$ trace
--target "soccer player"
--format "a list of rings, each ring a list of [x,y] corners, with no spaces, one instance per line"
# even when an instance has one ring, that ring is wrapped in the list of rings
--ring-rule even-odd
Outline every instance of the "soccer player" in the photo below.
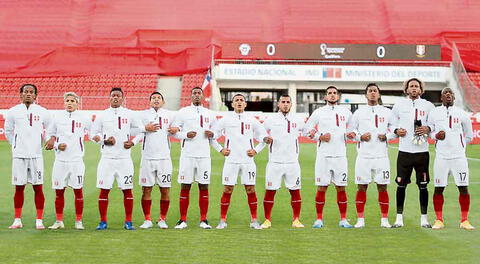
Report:
[[[232,106],[235,112],[229,112],[221,119],[216,123],[213,129],[216,137],[223,135],[225,136],[225,143],[223,149],[218,150],[225,156],[225,161],[222,176],[222,182],[224,189],[221,199],[221,216],[220,221],[216,228],[223,229],[227,227],[226,219],[232,193],[239,174],[241,178],[241,182],[244,186],[247,194],[251,217],[250,227],[256,229],[261,229],[259,222],[257,220],[257,198],[255,190],[256,176],[256,166],[253,158],[257,153],[254,146],[254,138],[261,141],[267,136],[265,130],[257,119],[245,113],[245,109],[247,105],[245,98],[242,94],[236,94],[232,99]]]
[[[315,166],[315,184],[318,186],[315,200],[316,202],[317,220],[313,223],[313,228],[319,228],[323,227],[323,209],[325,202],[325,196],[328,186],[333,183],[337,191],[337,202],[340,213],[340,218],[339,227],[344,228],[353,228],[346,218],[347,206],[347,196],[345,190],[347,183],[347,171],[348,167],[346,155],[346,128],[352,114],[347,108],[338,105],[340,94],[338,89],[334,86],[330,86],[326,88],[326,93],[325,97],[326,105],[314,111],[307,122],[305,130],[309,132],[309,137],[318,140],[317,154]],[[353,137],[350,133],[349,137]]]
[[[451,89],[447,87],[442,90],[441,95],[442,106],[434,108],[430,113],[428,119],[428,125],[432,129],[431,136],[437,140],[436,147],[436,154],[434,164],[434,181],[435,189],[433,197],[434,208],[436,215],[436,220],[431,228],[436,229],[440,229],[444,228],[444,222],[442,213],[444,200],[443,192],[448,182],[448,175],[452,175],[459,190],[459,201],[461,212],[461,219],[460,228],[468,230],[476,229],[468,222],[468,217],[470,202],[470,196],[468,191],[469,177],[469,173],[468,164],[465,153],[466,146],[473,138],[473,133],[471,121],[468,115],[461,109],[454,106],[455,95]]]
[[[115,179],[119,188],[123,191],[124,197],[125,219],[124,228],[128,230],[134,230],[132,222],[133,198],[132,190],[134,169],[132,160],[130,154],[130,148],[135,144],[131,141],[130,137],[141,131],[140,127],[143,127],[131,111],[121,106],[124,99],[124,95],[121,88],[112,88],[110,94],[110,108],[103,111],[96,117],[93,126],[93,140],[101,145],[101,149],[102,155],[97,168],[97,188],[100,188],[100,192],[98,202],[100,217],[100,222],[96,229],[101,230],[107,229],[107,221],[108,195]]]
[[[263,125],[269,134],[265,141],[269,144],[269,159],[266,169],[266,190],[263,203],[265,218],[262,228],[271,228],[271,212],[274,205],[274,198],[277,190],[281,188],[282,178],[285,183],[285,187],[289,190],[291,197],[291,205],[293,213],[293,218],[292,227],[297,228],[303,228],[304,226],[299,219],[301,208],[301,196],[300,192],[301,186],[301,169],[298,161],[299,151],[299,146],[298,137],[302,134],[305,123],[303,119],[297,117],[290,113],[292,105],[291,99],[289,95],[281,95],[278,101],[278,113],[270,116],[264,121]]]
[[[151,108],[140,113],[140,118],[145,128],[145,132],[139,134],[132,140],[136,144],[141,140],[143,141],[142,150],[142,158],[140,168],[140,172],[139,183],[142,187],[143,193],[141,203],[145,219],[144,223],[139,227],[143,229],[151,228],[153,226],[150,213],[152,200],[151,195],[153,186],[157,184],[159,187],[161,195],[160,202],[160,217],[157,224],[161,229],[167,229],[166,216],[170,205],[169,191],[171,186],[172,168],[172,163],[170,155],[170,145],[169,136],[179,131],[178,128],[171,127],[172,122],[174,117],[173,113],[162,108],[164,104],[164,99],[162,94],[158,92],[153,92],[150,96],[150,106]]]
[[[180,219],[174,228],[181,229],[187,228],[187,213],[189,205],[189,199],[191,186],[193,182],[198,182],[199,192],[200,227],[204,229],[211,229],[207,219],[209,200],[208,186],[210,182],[211,169],[210,144],[214,145],[218,145],[217,141],[212,139],[214,134],[210,128],[216,120],[214,112],[202,106],[202,102],[204,98],[203,91],[200,87],[194,87],[191,92],[191,96],[192,104],[179,110],[172,126],[179,127],[180,131],[175,134],[176,138],[181,139],[181,152],[179,164],[179,170],[178,181],[181,185],[179,204],[180,214]]]
[[[365,226],[364,210],[367,196],[366,192],[369,184],[373,180],[376,182],[378,191],[378,200],[381,212],[381,227],[390,228],[391,226],[388,221],[389,199],[386,185],[390,183],[390,165],[388,155],[388,146],[387,140],[394,137],[393,131],[389,132],[392,125],[392,115],[391,110],[381,105],[381,98],[379,86],[375,83],[371,83],[366,86],[365,94],[367,101],[367,106],[360,107],[352,116],[348,130],[354,132],[358,141],[357,148],[358,153],[355,165],[355,182],[358,186],[358,190],[356,196],[357,222],[354,226],[356,228],[361,228]]]
[[[84,229],[82,218],[84,204],[83,199],[83,187],[85,172],[85,168],[83,160],[84,152],[84,137],[86,132],[89,132],[91,125],[91,120],[82,114],[77,110],[79,101],[78,95],[73,92],[66,92],[64,96],[65,111],[57,112],[48,129],[48,136],[50,139],[45,149],[55,149],[55,160],[52,172],[52,187],[56,193],[55,205],[56,215],[56,222],[48,229],[57,229],[64,228],[63,217],[65,187],[69,186],[73,189],[75,200],[75,209],[76,215],[75,228],[80,230]]]
[[[396,102],[392,109],[394,126],[394,132],[399,138],[399,150],[397,160],[397,175],[396,179],[397,187],[396,197],[397,211],[396,221],[392,227],[399,228],[404,226],[403,219],[403,213],[406,189],[411,180],[412,169],[415,169],[416,175],[416,183],[419,189],[419,199],[421,212],[420,225],[425,228],[431,228],[427,218],[428,198],[428,191],[427,186],[429,182],[429,159],[428,144],[426,139],[430,129],[427,125],[427,118],[429,113],[434,107],[432,103],[419,97],[424,93],[424,85],[418,78],[411,78],[404,83],[404,91],[408,98],[403,98]]]
[[[42,142],[44,138],[43,129],[49,127],[50,117],[48,110],[34,103],[37,97],[37,87],[32,84],[23,84],[20,89],[20,95],[22,103],[10,108],[6,115],[5,126],[5,134],[8,141],[12,147],[12,183],[15,187],[14,204],[15,218],[13,224],[8,228],[13,229],[23,228],[21,218],[24,199],[24,190],[27,183],[32,184],[35,193],[34,197],[37,214],[36,221],[36,229],[45,229],[43,224],[44,196],[42,188],[43,184],[44,170],[42,150]]]

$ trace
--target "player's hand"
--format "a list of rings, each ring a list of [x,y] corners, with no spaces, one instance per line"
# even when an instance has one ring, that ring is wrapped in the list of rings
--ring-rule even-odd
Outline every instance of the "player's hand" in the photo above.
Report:
[[[205,130],[205,136],[210,139],[211,138],[213,138],[214,134],[213,132],[209,130]]]
[[[439,140],[444,140],[446,135],[445,131],[441,130],[443,131],[439,131],[435,136],[436,139]]]
[[[387,139],[386,135],[384,134],[379,134],[378,137],[378,139],[382,142],[386,141]]]
[[[145,130],[148,132],[155,132],[160,129],[160,125],[157,123],[150,123],[146,125],[145,126]]]
[[[406,136],[407,132],[406,130],[402,128],[398,128],[397,130],[396,128],[396,135],[400,136],[398,137],[402,137]]]
[[[124,148],[126,149],[130,149],[133,145],[134,147],[134,143],[130,140],[124,142]]]
[[[356,133],[354,132],[349,132],[351,133],[347,133],[347,135],[346,135],[348,139],[352,140],[353,139],[356,137]]]
[[[45,149],[48,150],[52,150],[54,148],[54,144],[56,139],[55,137],[51,137],[46,143],[45,145]]]
[[[247,151],[247,155],[250,157],[254,157],[257,153],[254,149],[251,149]]]
[[[273,138],[269,136],[265,137],[264,137],[263,141],[265,142],[263,143],[270,144],[273,142]]]
[[[67,148],[67,144],[63,143],[62,143],[58,145],[58,149],[61,151],[63,151]]]
[[[362,135],[361,134],[360,140],[363,141],[367,142],[370,141],[371,137],[371,133],[368,132],[366,133]]]
[[[187,138],[192,139],[190,138],[194,138],[196,136],[197,132],[193,131],[191,131],[187,133]]]
[[[116,141],[114,137],[112,136],[111,135],[108,139],[104,140],[104,144],[110,146],[111,146],[115,145]]]
[[[170,127],[167,129],[168,133],[173,134],[175,134],[180,131],[179,127]]]
[[[313,129],[308,133],[308,137],[311,139],[313,139],[315,137],[316,131],[317,130]]]
[[[96,135],[98,136],[95,136],[91,139],[94,141],[98,143],[101,139],[100,136]]]
[[[331,137],[330,133],[328,133],[321,135],[319,138],[320,141],[322,142],[326,142],[328,143],[330,141]]]
[[[230,152],[230,149],[223,148],[221,151],[222,155],[225,156],[229,156]]]
[[[419,126],[421,127],[417,127],[415,131],[415,134],[418,135],[424,135],[429,133],[430,132],[430,128],[427,126]]]

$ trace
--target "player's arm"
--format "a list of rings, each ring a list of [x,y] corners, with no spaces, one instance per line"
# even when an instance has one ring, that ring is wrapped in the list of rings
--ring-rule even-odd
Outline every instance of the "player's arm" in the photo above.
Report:
[[[393,125],[394,120],[393,120],[394,118],[391,110],[388,110],[387,121],[387,127],[386,140],[388,141],[393,139],[397,137],[397,135],[393,132],[394,130],[394,123]]]
[[[436,111],[431,111],[428,116],[427,120],[427,124],[430,128],[431,130],[429,134],[429,137],[433,139],[438,139],[440,138],[436,138],[436,134],[441,131],[437,131],[437,128],[435,124],[436,117],[435,116]]]
[[[46,131],[46,138],[48,139],[45,145],[45,149],[47,150],[51,150],[58,147],[58,142],[56,142],[57,128],[57,123],[55,120],[58,118],[54,118],[52,122],[50,122],[50,124]]]
[[[98,114],[95,119],[92,125],[92,130],[91,139],[96,143],[102,145],[104,145],[104,140],[102,139],[103,135],[103,118],[102,114]]]
[[[399,123],[400,118],[399,113],[400,109],[400,106],[399,106],[401,102],[396,102],[398,103],[395,103],[392,109],[393,121],[393,132],[396,136],[400,137],[404,137],[405,136],[407,132],[405,128],[400,127],[400,121]]]
[[[176,116],[173,112],[168,111],[168,113],[167,115],[170,120],[168,129],[166,130],[169,132],[169,136],[173,136],[180,131],[180,128],[175,126],[174,127]]]
[[[46,109],[44,109],[43,112],[44,112],[43,114],[44,118],[43,119],[43,123],[44,129],[48,130],[49,127],[51,122],[52,122],[52,118],[50,112]],[[47,136],[46,134],[45,137]],[[42,134],[43,136],[43,133]]]
[[[348,138],[357,141],[359,141],[361,136],[358,130],[359,122],[359,116],[360,114],[358,109],[351,117],[348,122],[347,125],[347,134]]]
[[[462,127],[466,142],[466,144],[469,144],[473,139],[473,131],[472,122],[470,118],[466,113],[462,111],[463,113],[462,123]]]
[[[315,130],[315,126],[318,124],[319,118],[319,114],[318,110],[315,110],[312,114],[307,121],[304,129],[306,132],[308,137],[312,139],[318,139],[318,135],[316,128]]]
[[[179,128],[179,130],[178,132],[174,134],[174,137],[181,140],[185,139],[189,139],[187,135],[189,131],[185,131],[184,128],[185,121],[184,120],[185,111],[180,110],[177,114],[173,123],[172,126],[175,127]]]
[[[7,112],[5,122],[5,135],[8,141],[11,145],[14,145],[15,137],[14,133],[15,127],[15,120],[13,111],[12,109]]]

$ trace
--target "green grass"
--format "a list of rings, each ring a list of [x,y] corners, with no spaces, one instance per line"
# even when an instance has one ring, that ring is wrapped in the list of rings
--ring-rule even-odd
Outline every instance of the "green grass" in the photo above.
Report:
[[[338,215],[335,192],[333,188],[328,191],[325,209],[325,228],[318,230],[310,228],[315,218],[314,198],[316,190],[313,177],[315,153],[315,144],[301,144],[302,190],[303,201],[301,220],[307,227],[298,231],[291,228],[291,212],[288,192],[283,188],[277,194],[273,211],[273,227],[269,230],[252,230],[248,228],[249,212],[243,187],[238,186],[233,195],[228,218],[228,230],[202,230],[198,228],[198,192],[196,187],[192,189],[188,219],[189,226],[187,230],[159,229],[128,231],[122,229],[124,215],[121,191],[115,188],[110,192],[109,221],[109,231],[94,231],[98,221],[97,197],[99,192],[95,187],[96,167],[99,157],[98,146],[87,143],[85,193],[84,231],[73,230],[74,218],[73,194],[70,189],[66,193],[65,220],[66,229],[55,231],[38,231],[34,229],[35,214],[32,189],[28,186],[26,190],[22,230],[11,230],[7,228],[13,219],[13,188],[11,184],[11,152],[7,143],[0,141],[0,174],[2,178],[0,184],[0,262],[17,263],[31,262],[54,263],[90,263],[96,261],[104,263],[211,263],[317,263],[321,262],[366,263],[425,263],[440,262],[473,263],[480,257],[480,238],[478,231],[468,232],[458,228],[459,215],[458,192],[452,181],[446,190],[444,211],[447,228],[439,231],[427,230],[419,227],[418,188],[412,184],[407,190],[407,201],[405,209],[405,228],[385,230],[379,227],[379,211],[375,186],[371,186],[368,191],[366,214],[367,227],[361,230],[344,230],[337,227]],[[212,225],[216,225],[219,219],[219,202],[222,191],[221,174],[223,159],[218,153],[212,153],[213,176],[210,191],[210,202],[209,219]],[[472,199],[470,220],[479,227],[480,160],[470,160],[471,192]],[[45,224],[50,225],[55,221],[54,204],[54,193],[51,189],[51,169],[53,161],[53,153],[48,151],[45,155],[45,191],[46,195]],[[171,205],[168,216],[168,223],[172,228],[179,217],[178,208],[179,185],[176,181],[178,167],[179,145],[173,144],[174,181],[171,193]],[[349,198],[348,217],[353,224],[356,220],[354,200],[356,188],[353,181],[355,154],[354,145],[348,145],[348,151],[350,176],[347,194]],[[264,174],[268,154],[264,151],[256,159],[258,173],[257,186],[260,220],[263,220]],[[138,178],[136,174],[134,195],[135,199],[134,222],[137,227],[143,220],[140,203],[141,189],[137,186]],[[395,202],[395,183],[389,186],[390,200],[390,221],[394,222]],[[156,217],[159,212],[159,193],[156,189],[153,196],[152,216]],[[480,146],[469,146],[467,156],[480,158]],[[140,151],[137,147],[132,151],[137,174],[140,157]],[[396,148],[391,148],[390,153],[393,176],[395,171]],[[430,222],[434,220],[433,206],[430,198],[429,214]],[[429,184],[430,196],[432,196],[433,184]]]

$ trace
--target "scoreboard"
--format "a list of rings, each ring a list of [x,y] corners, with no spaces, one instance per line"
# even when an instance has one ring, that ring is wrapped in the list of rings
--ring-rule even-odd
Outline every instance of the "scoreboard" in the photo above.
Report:
[[[356,60],[374,61],[379,60],[404,60],[427,61],[436,61],[441,59],[440,45],[390,44],[345,44],[323,43],[311,44],[313,43],[261,43],[257,42],[251,43],[245,42],[241,43],[237,42],[230,42],[222,44],[222,59],[263,59],[308,60],[323,60],[327,61]]]

